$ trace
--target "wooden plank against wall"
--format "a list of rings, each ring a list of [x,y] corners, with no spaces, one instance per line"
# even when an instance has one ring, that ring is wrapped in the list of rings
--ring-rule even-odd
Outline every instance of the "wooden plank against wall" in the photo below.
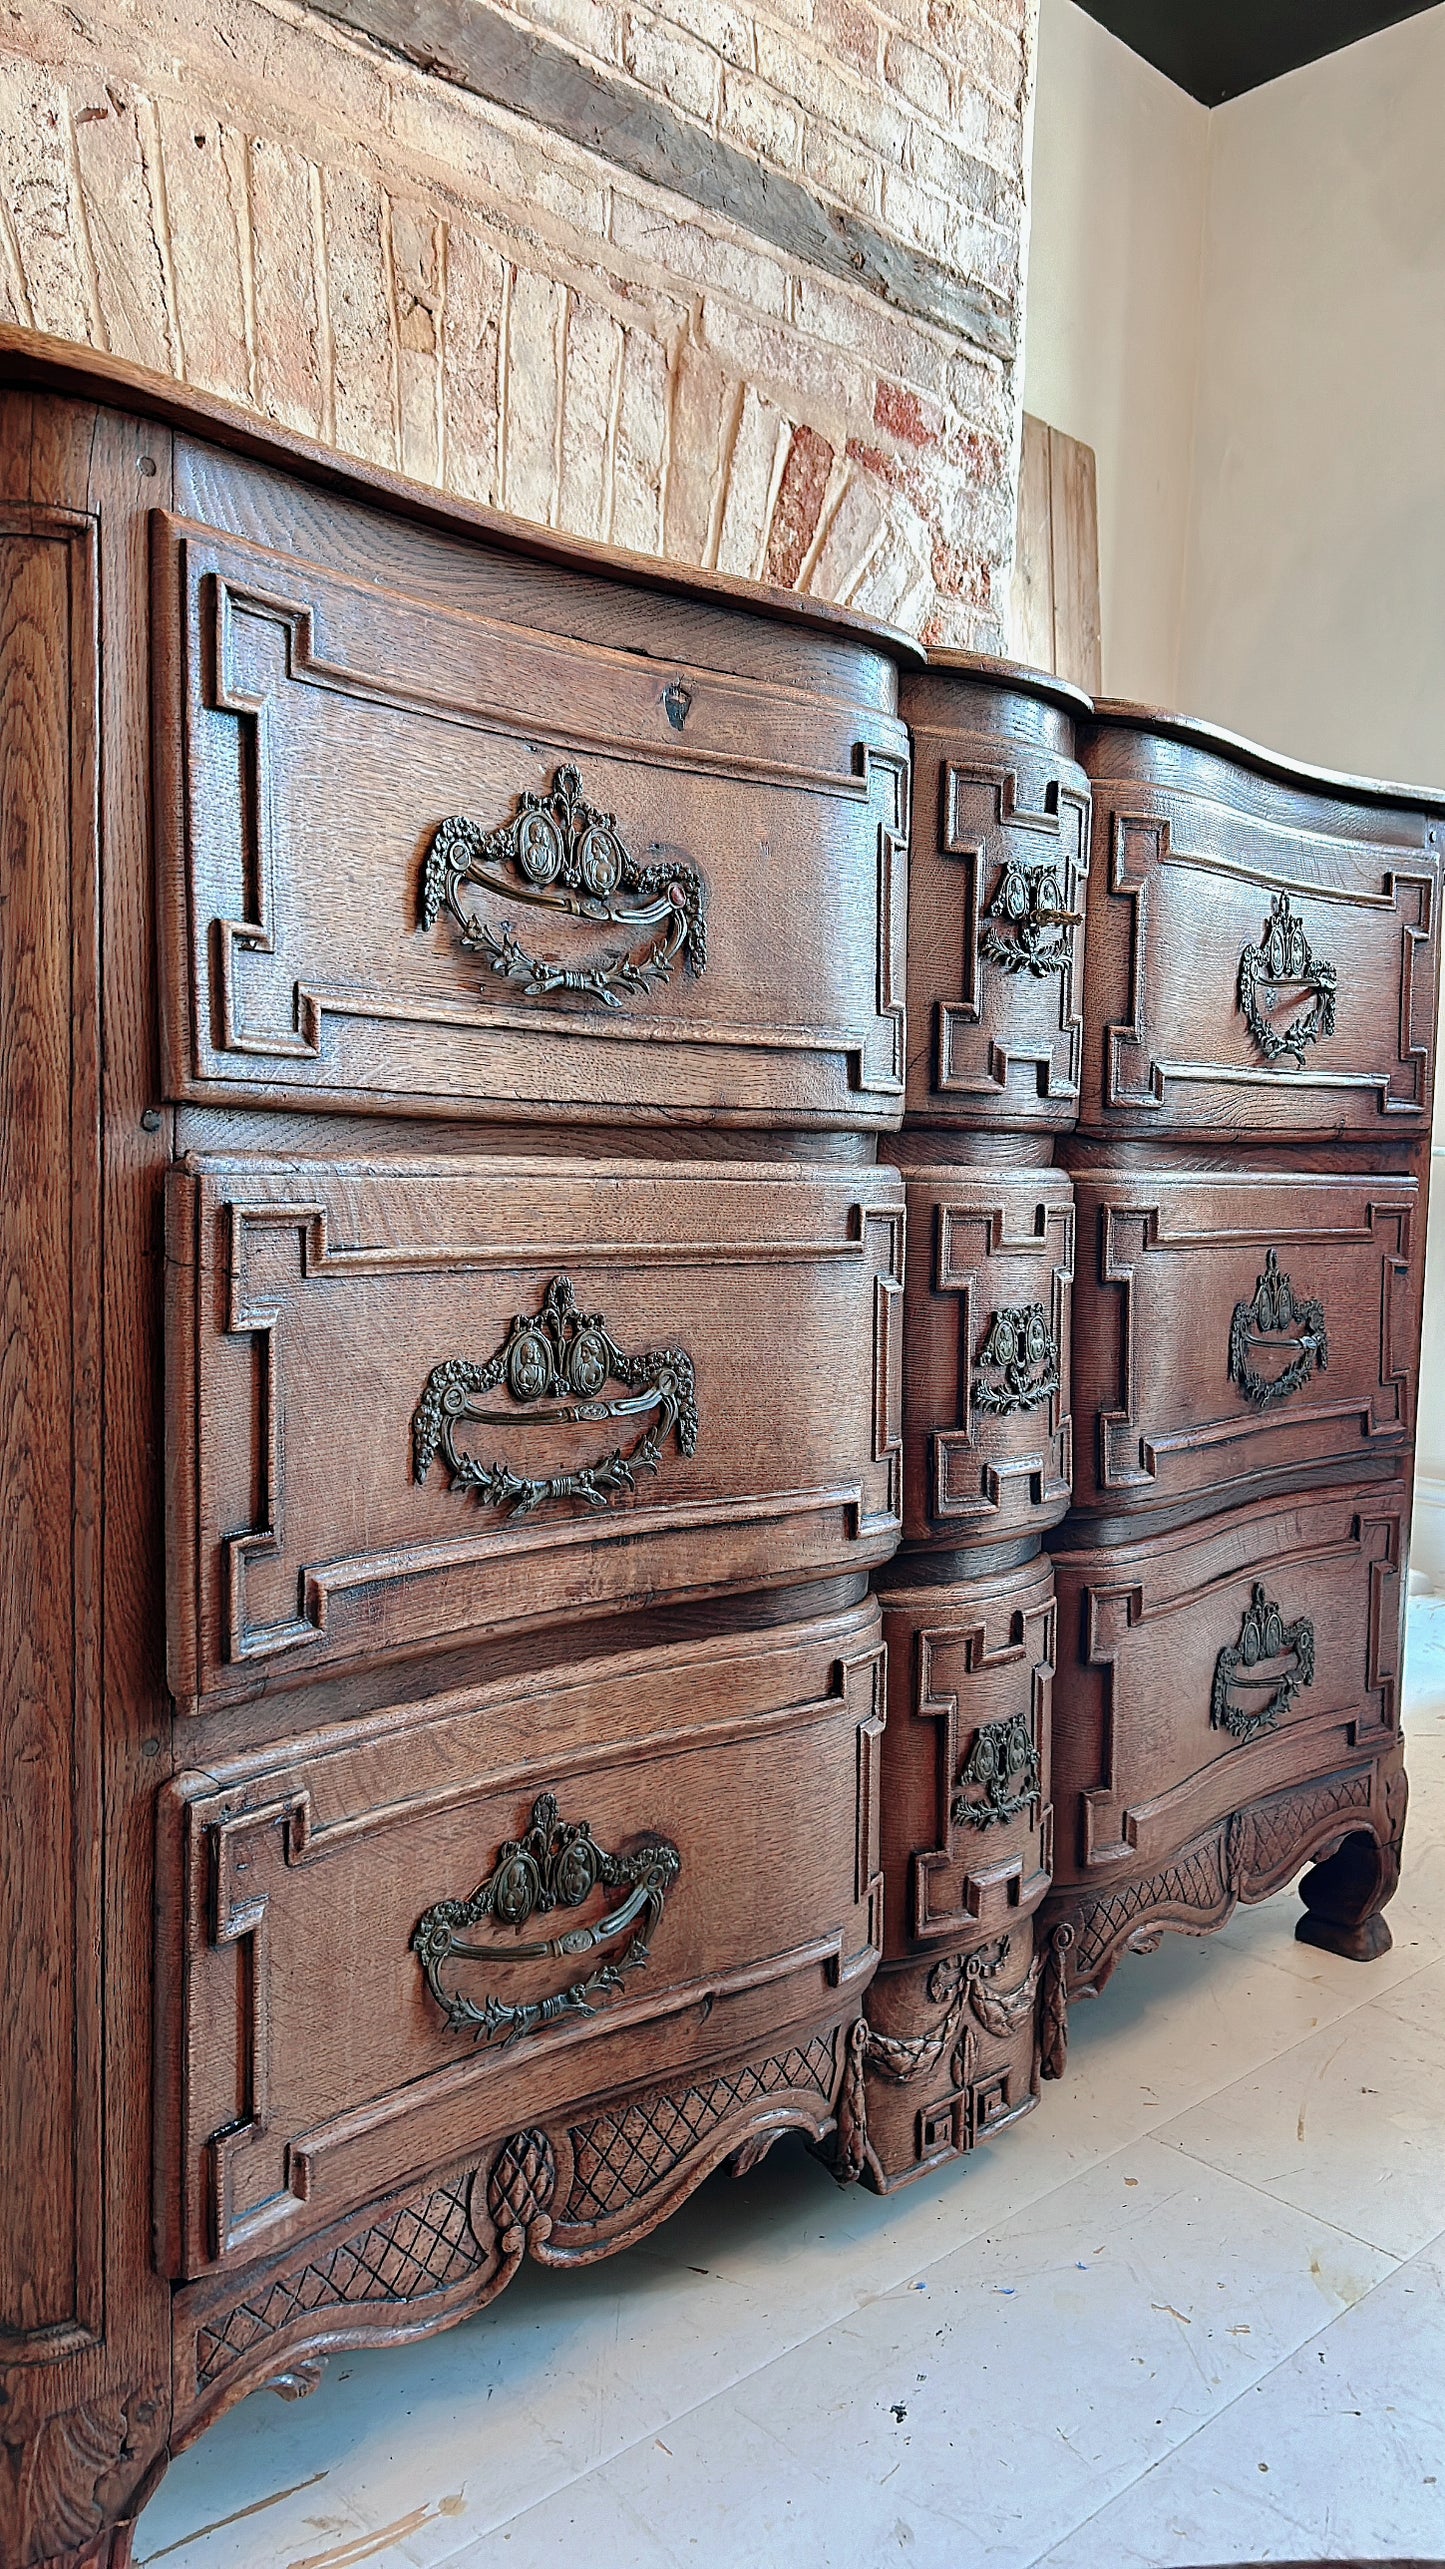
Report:
[[[1023,422],[1013,595],[1013,651],[1025,664],[1054,670],[1054,601],[1051,516],[1052,504],[1050,447],[1052,432],[1044,422],[1026,413]]]
[[[1014,649],[1018,657],[1096,693],[1102,687],[1096,468],[1093,450],[1028,414],[1024,415],[1013,594]]]

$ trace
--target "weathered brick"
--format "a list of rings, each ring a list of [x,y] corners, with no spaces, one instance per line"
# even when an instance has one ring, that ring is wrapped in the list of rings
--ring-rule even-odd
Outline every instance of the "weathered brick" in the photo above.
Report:
[[[413,200],[399,200],[391,205],[391,259],[394,302],[400,445],[402,468],[415,478],[434,483],[440,470],[442,381],[439,322],[443,296],[443,225],[431,207]]]
[[[720,501],[726,435],[740,396],[737,377],[689,338],[682,343],[673,369],[663,549],[670,558],[700,564],[710,557],[713,520]]]
[[[921,113],[941,124],[952,118],[951,82],[947,68],[936,55],[898,33],[889,36],[884,55],[884,67],[887,83]]]
[[[157,98],[169,240],[182,364],[189,382],[245,402],[252,397],[248,321],[249,233],[245,138],[216,118],[176,98]]]
[[[662,344],[640,329],[625,331],[614,468],[611,537],[615,543],[641,553],[656,553],[660,546],[662,485],[668,426],[668,361]]]
[[[250,142],[249,174],[257,404],[268,416],[303,433],[324,438],[333,431],[322,302],[321,172],[286,145],[255,135]]]
[[[327,170],[323,184],[326,294],[332,356],[333,414],[336,439],[343,450],[392,467],[399,462],[395,339],[384,200],[377,184],[363,172],[347,169]]]
[[[882,32],[877,12],[863,0],[814,0],[813,30],[820,43],[870,77],[876,75]]]
[[[512,278],[507,314],[503,494],[506,508],[535,523],[551,524],[555,510],[563,339],[567,299],[565,287],[551,276],[519,268]]]
[[[731,0],[657,0],[662,18],[684,29],[717,51],[727,63],[746,69],[752,66],[755,56],[755,14]]]
[[[643,86],[668,99],[673,107],[704,122],[712,120],[717,110],[721,71],[720,59],[712,49],[681,30],[650,22],[634,12],[629,15],[624,35],[624,60],[627,70]]]
[[[29,316],[37,328],[82,341],[96,334],[96,320],[84,221],[72,174],[67,101],[55,80],[42,68],[28,62],[0,63],[0,182],[23,281]]]
[[[159,137],[150,100],[109,82],[96,93],[72,89],[70,111],[105,344],[116,354],[155,370],[176,371],[179,363],[171,305],[173,292],[166,253],[163,205],[158,188]]]
[[[793,432],[775,499],[762,576],[773,585],[791,589],[796,583],[816,534],[831,476],[835,450],[814,428],[802,423]]]
[[[723,74],[719,115],[719,131],[760,159],[788,171],[797,165],[801,152],[803,121],[800,111],[762,80],[727,67]]]
[[[867,151],[816,118],[810,119],[804,137],[803,158],[806,174],[821,190],[849,208],[875,216],[880,211],[882,196],[882,168],[877,154]]]
[[[594,538],[606,538],[610,521],[615,413],[624,334],[614,317],[592,298],[574,293],[569,299],[564,339],[564,380],[559,471],[557,523],[571,531]]]
[[[772,403],[750,386],[744,393],[729,460],[726,487],[716,553],[716,565],[722,571],[747,577],[759,576],[766,549],[776,493],[794,424]]]
[[[655,201],[619,184],[615,192],[611,232],[613,246],[642,268],[704,288],[735,294],[758,310],[781,316],[786,308],[787,272],[776,259],[730,236],[719,226],[682,222]]]
[[[501,405],[500,332],[509,271],[495,246],[467,224],[449,224],[445,244],[445,291],[442,320],[443,398],[443,475],[446,486],[486,504],[500,499],[498,436]]]
[[[610,0],[521,0],[520,14],[602,63],[617,64],[623,59],[622,11],[610,5]]]

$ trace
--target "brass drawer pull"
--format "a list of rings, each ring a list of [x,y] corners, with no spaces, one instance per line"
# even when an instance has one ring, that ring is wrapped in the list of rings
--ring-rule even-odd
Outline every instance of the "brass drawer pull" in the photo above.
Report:
[[[1313,1370],[1328,1370],[1328,1341],[1323,1304],[1317,1300],[1296,1298],[1289,1276],[1280,1270],[1277,1252],[1271,1247],[1251,1300],[1235,1305],[1230,1332],[1229,1369],[1232,1380],[1256,1408],[1262,1409],[1289,1397],[1307,1382]],[[1289,1361],[1277,1375],[1260,1374],[1253,1361],[1254,1350],[1272,1350],[1289,1354]]]
[[[1239,1005],[1260,1052],[1268,1063],[1288,1063],[1302,1069],[1305,1048],[1334,1034],[1337,973],[1333,962],[1316,962],[1301,917],[1292,911],[1288,894],[1282,890],[1274,896],[1260,944],[1246,946],[1241,957],[1238,980]],[[1269,1022],[1279,1009],[1297,1008],[1306,996],[1312,1003],[1305,1012],[1276,1024]]]
[[[1255,1582],[1237,1643],[1222,1648],[1216,1660],[1211,1697],[1211,1727],[1227,1730],[1242,1745],[1277,1727],[1280,1717],[1290,1709],[1302,1688],[1312,1685],[1315,1675],[1315,1633],[1312,1621],[1304,1617],[1286,1626],[1279,1605],[1268,1598],[1263,1583]],[[1236,1702],[1236,1694],[1256,1694],[1268,1689],[1268,1701],[1258,1710]]]
[[[610,1010],[669,981],[679,957],[694,976],[706,967],[704,884],[696,869],[678,860],[639,864],[623,844],[613,815],[583,800],[579,769],[564,764],[545,793],[522,792],[510,823],[489,832],[462,814],[449,816],[436,827],[424,862],[420,898],[421,925],[431,929],[445,908],[459,929],[463,951],[481,954],[491,972],[533,997],[594,997]],[[469,891],[497,894],[582,925],[623,927],[634,940],[642,930],[658,931],[645,946],[617,947],[593,961],[570,965],[533,954],[520,943],[510,919],[492,925],[471,905]]]
[[[519,1519],[549,1502],[575,1499],[594,1509],[607,1509],[621,1493],[634,1489],[637,1471],[657,1472],[666,1439],[674,1433],[685,1457],[696,1451],[699,1429],[693,1361],[684,1349],[670,1349],[629,1356],[617,1345],[599,1314],[579,1311],[569,1276],[559,1273],[546,1287],[540,1314],[514,1316],[504,1342],[484,1364],[453,1358],[432,1368],[412,1419],[413,1468],[416,1481],[423,1482],[439,1450],[448,1464],[453,1488],[472,1489],[480,1501]],[[455,1429],[468,1420],[501,1430],[626,1419],[648,1419],[635,1444],[562,1474],[529,1479],[501,1461],[482,1462],[458,1448]],[[485,1394],[502,1388],[517,1407],[511,1410],[477,1406]],[[623,1386],[619,1396],[604,1397],[609,1381]]]
[[[979,939],[979,955],[1009,973],[1026,972],[1036,979],[1067,972],[1073,960],[1073,947],[1067,931],[1083,924],[1083,914],[1066,908],[1059,870],[1054,864],[1029,865],[1021,858],[1007,859]]]
[[[467,1900],[437,1902],[421,1916],[410,1939],[434,1998],[452,2031],[471,2029],[476,2041],[501,2047],[566,2015],[594,2013],[598,2003],[621,1986],[623,1975],[645,1967],[668,1892],[680,1872],[681,1858],[670,1842],[655,1838],[632,1856],[614,1856],[598,1846],[588,1822],[563,1822],[553,1794],[538,1797],[525,1836],[503,1844],[491,1872]],[[489,1995],[480,2003],[445,1985],[442,1972],[452,1962],[502,1964],[576,1958],[616,1944],[633,1929],[625,1949],[585,1977],[539,2001],[514,2004]],[[509,1944],[471,1941],[467,1932],[489,1918],[517,1930],[533,1917],[580,1908],[598,1888],[628,1893],[620,1905],[590,1926],[576,1926],[550,1938]]]
[[[1002,1416],[1023,1414],[1058,1395],[1060,1388],[1060,1351],[1043,1305],[1036,1303],[1027,1306],[1001,1307],[994,1312],[978,1356],[973,1398],[975,1406],[985,1413]]]

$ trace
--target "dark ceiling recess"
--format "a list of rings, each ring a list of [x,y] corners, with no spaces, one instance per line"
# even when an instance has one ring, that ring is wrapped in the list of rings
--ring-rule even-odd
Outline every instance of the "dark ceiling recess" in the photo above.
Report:
[[[1366,0],[1081,0],[1085,11],[1204,104],[1211,107],[1419,13],[1434,1]]]

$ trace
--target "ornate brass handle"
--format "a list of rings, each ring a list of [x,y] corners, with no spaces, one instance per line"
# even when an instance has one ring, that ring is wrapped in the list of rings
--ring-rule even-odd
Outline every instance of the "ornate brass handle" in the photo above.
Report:
[[[412,1420],[413,1476],[422,1482],[440,1450],[451,1473],[452,1488],[472,1489],[481,1503],[521,1518],[548,1502],[573,1499],[600,1510],[636,1486],[636,1473],[658,1471],[663,1445],[673,1432],[684,1456],[695,1453],[699,1431],[694,1369],[690,1356],[680,1347],[627,1356],[596,1314],[579,1310],[569,1276],[560,1273],[549,1282],[540,1313],[514,1316],[502,1345],[483,1364],[453,1357],[431,1369]],[[644,1419],[643,1432],[625,1454],[620,1448],[566,1473],[530,1479],[500,1461],[483,1462],[457,1447],[455,1430],[468,1420],[497,1429]],[[517,1406],[511,1410],[480,1406],[484,1394],[501,1389]],[[621,1394],[606,1397],[609,1381],[622,1385]]]
[[[1047,930],[1063,931],[1083,924],[1083,914],[1067,908],[1058,870],[1052,863],[1030,866],[1021,857],[1005,860],[998,888],[989,905],[979,942],[979,954],[1007,972],[1027,972],[1035,979],[1066,972],[1072,959],[1072,948],[1066,934],[1048,935]]]
[[[1247,945],[1240,958],[1237,1000],[1264,1061],[1302,1068],[1305,1049],[1318,1040],[1334,1035],[1337,975],[1335,964],[1315,959],[1301,916],[1293,912],[1287,892],[1275,893],[1259,945]],[[1278,1023],[1270,1022],[1280,1008],[1297,1007],[1306,996],[1312,1003],[1304,1013]]]
[[[1211,1697],[1211,1726],[1228,1731],[1242,1745],[1277,1727],[1281,1715],[1288,1711],[1302,1688],[1312,1685],[1315,1675],[1315,1631],[1308,1617],[1286,1625],[1279,1605],[1268,1597],[1263,1583],[1255,1582],[1237,1642],[1221,1649],[1216,1660]],[[1236,1694],[1257,1695],[1267,1689],[1268,1701],[1256,1709],[1235,1701]]]
[[[569,2014],[589,2014],[628,1974],[645,1966],[667,1895],[681,1870],[679,1851],[666,1840],[653,1839],[632,1856],[616,1857],[598,1846],[588,1822],[562,1822],[554,1795],[544,1793],[533,1805],[530,1827],[519,1840],[505,1842],[490,1873],[467,1900],[437,1902],[421,1916],[410,1939],[432,1994],[454,2032],[470,2028],[477,2042],[504,2045]],[[480,2003],[445,1985],[443,1974],[450,1962],[504,1964],[579,1957],[614,1945],[634,1929],[624,1950],[585,1977],[539,2001],[514,2004],[489,1995]],[[511,1943],[471,1942],[468,1932],[489,1917],[510,1928],[524,1927],[533,1916],[578,1909],[597,1889],[626,1891],[628,1896],[602,1919],[546,1939]]]
[[[579,769],[566,764],[557,769],[546,793],[522,792],[510,823],[489,832],[462,814],[444,819],[434,831],[423,867],[420,904],[422,927],[433,927],[444,908],[456,923],[464,951],[482,954],[490,970],[531,997],[589,996],[618,1011],[626,995],[637,996],[668,982],[680,956],[695,976],[706,970],[704,883],[694,866],[671,860],[639,865],[623,843],[613,815],[583,800]],[[493,927],[472,906],[469,893],[492,893],[583,925],[659,931],[644,948],[620,947],[593,961],[571,965],[534,955],[521,945],[510,920]]]
[[[1255,1407],[1261,1409],[1288,1398],[1305,1384],[1314,1370],[1325,1372],[1328,1367],[1328,1341],[1323,1304],[1317,1300],[1296,1298],[1289,1276],[1280,1270],[1277,1252],[1271,1247],[1251,1300],[1236,1305],[1231,1322],[1229,1361],[1230,1377]],[[1274,1350],[1289,1354],[1289,1360],[1278,1374],[1261,1374],[1252,1361],[1254,1350]]]

